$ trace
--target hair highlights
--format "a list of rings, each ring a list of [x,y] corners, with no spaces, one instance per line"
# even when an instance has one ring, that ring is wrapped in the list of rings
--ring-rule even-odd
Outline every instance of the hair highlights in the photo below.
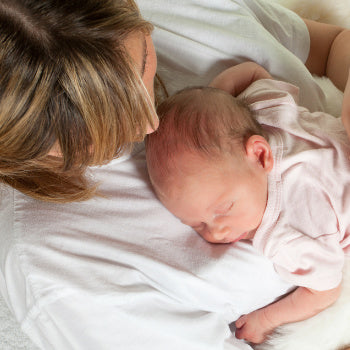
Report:
[[[147,125],[151,124],[154,117],[154,108],[145,91],[141,78],[124,46],[129,34],[137,32],[150,33],[153,27],[142,18],[133,0],[62,0],[58,2],[54,0],[41,1],[31,0],[3,0],[0,5],[0,180],[37,199],[61,202],[84,200],[94,195],[97,187],[85,178],[86,167],[105,163],[118,156],[134,141],[143,139]],[[62,157],[52,157],[48,153],[55,145],[59,146]]]

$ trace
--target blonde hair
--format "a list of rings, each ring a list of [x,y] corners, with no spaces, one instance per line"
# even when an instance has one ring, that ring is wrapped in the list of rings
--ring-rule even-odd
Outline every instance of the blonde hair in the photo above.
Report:
[[[89,183],[85,176],[86,166],[104,164],[121,154],[132,142],[143,139],[147,125],[152,124],[154,111],[139,74],[134,67],[134,63],[123,45],[129,34],[139,32],[149,34],[152,30],[151,24],[143,20],[134,0],[44,0],[1,0],[0,8],[0,180],[20,191],[37,199],[56,202],[68,202],[91,198],[96,193],[96,185]],[[54,157],[47,154],[55,145],[59,146],[63,157]]]
[[[242,151],[246,141],[251,135],[260,135],[266,137],[261,126],[250,111],[246,103],[221,90],[209,87],[191,87],[180,91],[159,105],[157,110],[159,118],[159,126],[157,130],[146,137],[146,151],[147,163],[152,180],[160,181],[165,184],[177,167],[176,156],[183,151],[195,152],[204,157],[216,160],[224,155],[238,154]]]

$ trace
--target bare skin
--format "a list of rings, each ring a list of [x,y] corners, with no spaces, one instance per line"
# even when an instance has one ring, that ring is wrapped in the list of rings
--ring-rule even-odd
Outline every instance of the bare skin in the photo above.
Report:
[[[349,79],[350,57],[350,31],[338,26],[330,25],[304,19],[310,34],[310,51],[309,56],[305,64],[311,73],[321,76],[326,76],[330,78],[335,85],[342,91],[344,91],[344,95],[342,107],[342,121],[349,136],[350,134],[350,83]]]
[[[244,339],[253,343],[262,343],[271,332],[277,327],[283,324],[305,320],[317,314],[331,305],[338,299],[342,285],[333,289],[325,291],[318,291],[302,287],[298,287],[294,292],[274,303],[263,308],[242,316],[235,322],[236,328],[235,336],[239,339]]]

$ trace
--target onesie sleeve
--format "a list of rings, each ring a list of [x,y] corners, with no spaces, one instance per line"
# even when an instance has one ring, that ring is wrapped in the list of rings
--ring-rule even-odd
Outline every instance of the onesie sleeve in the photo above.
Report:
[[[292,84],[285,82],[277,80],[271,79],[260,79],[255,81],[244,90],[237,98],[244,100],[248,104],[251,111],[260,111],[267,108],[279,107],[283,105],[289,105],[295,108],[297,107],[299,100],[299,88]]]
[[[342,270],[344,262],[344,254],[337,240],[337,234],[321,236],[315,239],[296,231],[288,232],[289,239],[281,244],[277,252],[272,258],[276,272],[285,280],[298,286],[301,286],[321,291],[335,288],[341,283],[342,277]]]
[[[310,177],[309,174],[298,174],[294,172],[291,176],[290,181],[285,181],[285,191],[289,194],[283,198],[283,207],[276,221],[265,234],[258,235],[257,242],[262,248],[263,253],[273,262],[276,272],[285,280],[296,285],[322,291],[335,288],[341,283],[344,260],[344,254],[341,244],[341,231],[334,206],[326,191],[323,190],[315,178]]]

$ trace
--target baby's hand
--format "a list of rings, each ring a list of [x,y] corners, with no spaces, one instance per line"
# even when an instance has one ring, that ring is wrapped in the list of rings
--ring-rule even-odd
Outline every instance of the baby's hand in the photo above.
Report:
[[[259,344],[265,341],[268,334],[272,332],[275,327],[269,322],[265,316],[263,309],[260,309],[248,314],[242,316],[235,322],[236,330],[235,334],[236,338],[245,340],[249,342]]]
[[[233,66],[225,70],[213,79],[209,86],[221,89],[229,93],[234,96],[238,95],[244,90],[253,82],[260,79],[268,79],[273,78],[265,69],[254,62],[245,62],[240,64]]]

